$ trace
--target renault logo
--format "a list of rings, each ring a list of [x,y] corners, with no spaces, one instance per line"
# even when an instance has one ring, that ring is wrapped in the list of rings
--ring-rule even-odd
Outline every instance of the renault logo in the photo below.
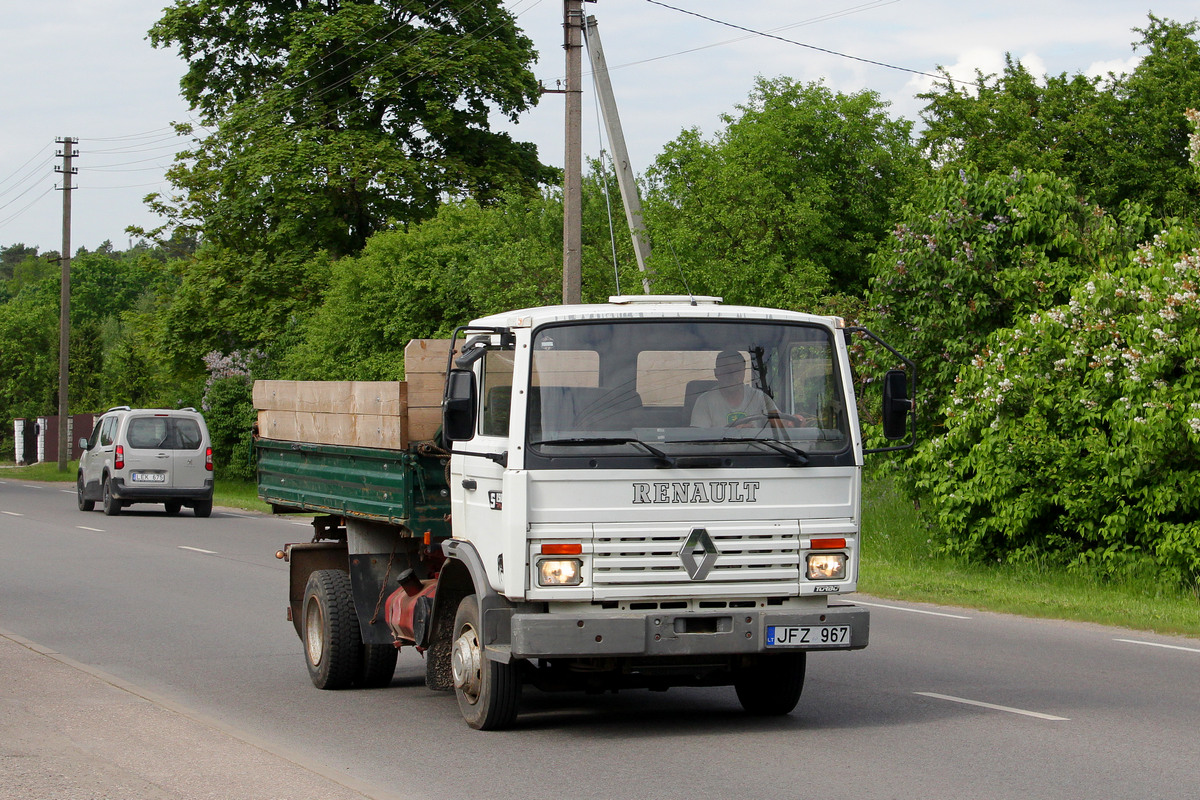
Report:
[[[705,528],[693,528],[678,553],[680,559],[689,576],[693,580],[703,580],[713,568],[718,556],[718,550]]]

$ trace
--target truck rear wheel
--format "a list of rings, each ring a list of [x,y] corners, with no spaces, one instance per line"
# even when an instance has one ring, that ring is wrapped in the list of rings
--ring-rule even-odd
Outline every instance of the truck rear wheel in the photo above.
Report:
[[[350,687],[358,677],[362,666],[363,646],[352,596],[350,579],[348,573],[338,570],[319,570],[311,573],[306,586],[302,608],[303,636],[307,667],[313,684],[319,689],[341,689]]]
[[[460,602],[454,624],[454,636],[451,662],[455,692],[462,715],[471,727],[480,730],[497,730],[510,726],[517,717],[521,685],[516,663],[505,664],[486,658],[482,641],[479,607],[476,595],[468,595]]]
[[[395,646],[388,644],[364,644],[362,648],[361,669],[356,685],[361,688],[380,688],[388,686],[393,679],[398,658],[398,651]]]
[[[739,700],[746,712],[757,716],[779,716],[788,714],[796,707],[801,696],[806,673],[806,652],[791,652],[759,655],[751,665],[738,669],[734,677],[734,686]]]

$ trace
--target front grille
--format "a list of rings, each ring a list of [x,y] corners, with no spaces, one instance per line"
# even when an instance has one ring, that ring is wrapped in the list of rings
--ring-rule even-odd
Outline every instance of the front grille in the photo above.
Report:
[[[716,586],[752,588],[759,593],[767,593],[767,587],[785,584],[794,591],[798,584],[800,573],[799,532],[797,524],[780,522],[739,525],[703,525],[717,551],[717,557],[710,571],[700,579],[693,580],[679,554],[691,532],[691,527],[675,526],[673,530],[648,530],[598,531],[593,543],[592,578],[599,597],[606,588],[645,586],[660,589],[672,588],[685,595],[702,584],[707,595]]]

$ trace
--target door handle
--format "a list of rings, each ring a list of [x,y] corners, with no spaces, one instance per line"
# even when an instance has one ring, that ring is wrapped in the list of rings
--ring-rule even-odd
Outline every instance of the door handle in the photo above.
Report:
[[[477,490],[477,481],[473,479],[467,478],[462,480],[461,484],[464,489],[471,491]]]

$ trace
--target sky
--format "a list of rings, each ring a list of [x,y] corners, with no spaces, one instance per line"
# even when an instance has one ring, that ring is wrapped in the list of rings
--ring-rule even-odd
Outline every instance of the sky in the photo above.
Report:
[[[1200,16],[1195,0],[979,0],[632,0],[598,0],[585,5],[597,21],[633,169],[640,174],[679,132],[695,127],[708,139],[724,127],[720,117],[746,101],[757,76],[821,82],[843,93],[871,90],[890,103],[893,115],[917,121],[922,104],[915,96],[931,86],[931,74],[941,65],[958,79],[1000,71],[1007,51],[1035,74],[1128,72],[1138,61],[1132,46],[1149,13],[1184,23]],[[18,243],[58,251],[62,243],[61,145],[55,139],[77,137],[71,231],[72,250],[98,248],[106,239],[122,250],[131,244],[128,225],[152,228],[161,223],[144,205],[145,194],[170,190],[162,175],[181,144],[170,125],[191,118],[177,86],[186,66],[175,51],[152,48],[145,35],[167,4],[166,0],[58,0],[52,4],[0,0],[0,247]],[[535,73],[549,89],[564,78],[563,0],[504,0],[540,53]],[[514,126],[502,120],[497,126],[537,145],[544,163],[562,166],[564,146],[563,96],[549,93]],[[602,140],[590,78],[584,77],[584,157],[599,156]]]

